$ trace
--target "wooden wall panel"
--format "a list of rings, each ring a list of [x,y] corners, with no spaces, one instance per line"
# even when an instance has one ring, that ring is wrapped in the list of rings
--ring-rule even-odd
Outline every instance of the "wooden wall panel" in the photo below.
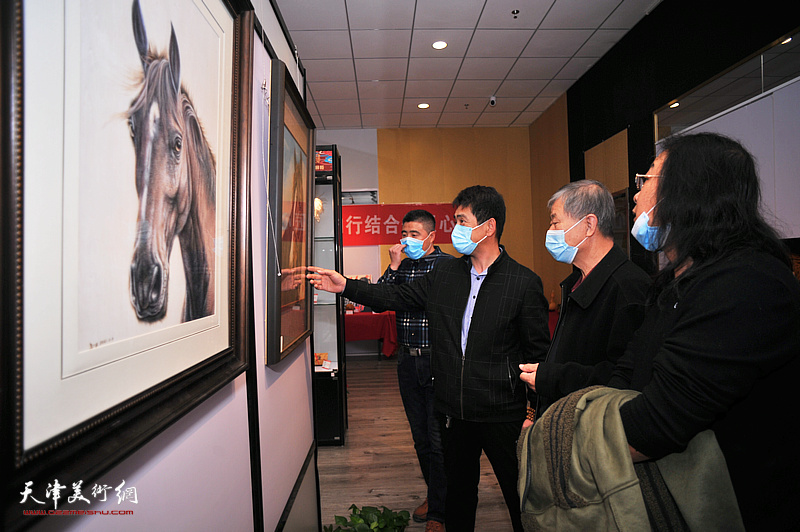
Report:
[[[504,197],[507,209],[507,218],[501,242],[516,261],[533,268],[533,242],[531,238],[531,190],[529,142],[528,128],[433,128],[427,129],[378,129],[378,158],[379,202],[385,203],[428,202],[451,202],[461,189],[474,185],[494,186]],[[445,252],[458,255],[450,244],[449,234],[439,232],[437,242]],[[388,246],[381,246],[381,258],[383,270],[388,264]]]
[[[585,156],[585,167],[586,179],[592,179],[602,182],[613,193],[628,187],[629,179],[627,129],[621,131],[605,141],[586,151]]]
[[[567,107],[566,96],[562,96],[536,121],[530,127],[531,206],[533,229],[533,242],[534,270],[542,278],[545,294],[548,300],[553,292],[556,302],[560,302],[560,282],[571,273],[573,267],[555,261],[549,254],[544,245],[546,233],[549,227],[549,213],[547,203],[552,194],[570,181],[569,164],[569,147],[567,127]]]

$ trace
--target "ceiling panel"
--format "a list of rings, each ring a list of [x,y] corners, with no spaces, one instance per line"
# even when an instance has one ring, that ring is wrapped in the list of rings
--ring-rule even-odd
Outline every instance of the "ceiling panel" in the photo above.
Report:
[[[384,115],[368,114],[362,114],[363,120],[361,125],[365,128],[373,128],[377,129],[382,128],[398,128],[400,125],[400,120],[401,114],[397,113],[395,114]]]
[[[545,17],[540,26],[541,29],[575,28],[592,29],[600,27],[619,4],[619,0],[557,0]]]
[[[357,85],[360,98],[372,99],[383,98],[402,98],[404,93],[405,81],[401,80],[395,81],[381,80],[358,81]]]
[[[391,58],[387,59],[355,59],[355,66],[358,80],[401,80],[405,79],[408,59],[404,58]]]
[[[323,100],[317,99],[315,102],[319,115],[334,114],[360,114],[360,104],[359,100]]]
[[[499,78],[495,80],[456,80],[450,95],[452,97],[480,97],[484,96],[487,102],[489,97],[496,94],[498,88],[502,82]]]
[[[568,58],[549,58],[542,57],[538,58],[519,58],[507,75],[509,79],[529,79],[533,80],[540,79],[553,79],[569,60]]]
[[[519,113],[509,112],[505,112],[501,113],[483,113],[476,122],[477,126],[507,127],[516,119]]]
[[[403,99],[399,98],[397,99],[362,99],[360,102],[360,112],[366,114],[401,114]]]
[[[458,77],[460,79],[494,79],[501,80],[505,78],[515,61],[515,58],[464,58]]]
[[[535,120],[660,0],[275,0],[306,70],[308,105],[319,128],[452,127],[527,126]],[[430,45],[440,39],[449,44],[441,51]],[[415,106],[425,100],[431,107],[422,111]],[[497,107],[488,106],[490,96],[497,95]]]
[[[350,33],[346,30],[329,30],[317,31],[301,30],[293,33],[292,37],[299,54],[306,59],[350,59],[352,56]]]
[[[527,44],[533,34],[533,30],[509,30],[487,29],[477,29],[475,31],[467,53],[467,57],[495,57],[514,58],[518,57]]]
[[[345,0],[279,0],[278,3],[281,14],[290,32],[301,30],[350,30],[345,7]]]
[[[478,25],[479,28],[518,29],[536,29],[555,0],[527,0],[523,2],[516,0],[487,0]]]
[[[414,22],[415,28],[433,28],[437,29],[454,28],[475,28],[486,0],[417,0],[415,17]]]
[[[415,0],[346,0],[347,12],[351,30],[366,29],[411,29],[413,24],[415,5]]]
[[[548,80],[513,80],[507,79],[502,84],[494,93],[498,97],[536,97],[547,84]]]
[[[352,53],[355,58],[407,58],[411,39],[411,29],[401,29],[399,30],[354,30],[351,32],[352,44]]]
[[[346,82],[308,82],[308,90],[312,92],[314,96],[317,100],[334,99],[358,99],[359,96],[356,84],[355,82],[350,81]]]
[[[478,98],[449,98],[443,111],[450,113],[474,113],[477,111],[483,111],[486,106],[487,108],[488,99]]]
[[[470,127],[474,125],[481,113],[443,113],[437,125],[439,127]]]
[[[524,50],[523,49],[522,57],[572,57],[584,44],[594,32],[593,30],[577,30],[573,29],[545,30],[537,30]]]
[[[406,82],[405,97],[433,97],[446,98],[450,95],[453,85],[453,80],[410,80]]]
[[[408,73],[409,79],[431,80],[432,79],[447,79],[451,80],[455,78],[461,62],[461,58],[410,58],[408,64]]]

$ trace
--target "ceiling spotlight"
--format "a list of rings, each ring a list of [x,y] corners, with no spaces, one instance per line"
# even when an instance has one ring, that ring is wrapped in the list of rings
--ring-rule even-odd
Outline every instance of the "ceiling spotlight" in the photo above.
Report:
[[[781,42],[781,45],[783,45],[787,44],[792,41],[792,37],[790,37]]]
[[[430,107],[431,106],[427,103],[420,103],[416,106],[420,109],[426,109]]]
[[[678,102],[674,102],[668,107],[671,108],[676,108],[681,104]]]
[[[444,41],[437,41],[432,44],[433,49],[439,50],[443,49],[447,47],[447,43]]]
[[[511,13],[514,19],[517,19],[520,12],[521,11],[517,9],[513,9]]]

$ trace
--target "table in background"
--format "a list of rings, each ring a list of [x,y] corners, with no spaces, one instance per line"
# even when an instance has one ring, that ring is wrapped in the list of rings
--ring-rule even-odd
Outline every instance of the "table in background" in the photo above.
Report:
[[[390,357],[395,351],[398,345],[395,311],[387,311],[382,313],[364,312],[358,312],[345,315],[345,341],[372,340],[382,340],[381,351],[385,356]]]

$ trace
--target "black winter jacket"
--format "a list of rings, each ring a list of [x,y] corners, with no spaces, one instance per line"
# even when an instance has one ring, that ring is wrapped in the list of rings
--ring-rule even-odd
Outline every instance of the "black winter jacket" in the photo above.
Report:
[[[666,288],[647,312],[642,325],[615,369],[609,386],[639,390],[643,393],[619,409],[629,444],[638,451],[654,459],[682,450],[698,432],[712,428],[724,455],[747,530],[795,530],[797,526],[797,502],[800,498],[800,467],[793,430],[796,423],[797,378],[800,373],[800,284],[786,265],[761,251],[741,251],[697,272],[676,288]]]
[[[641,324],[644,316],[646,299],[651,283],[650,277],[640,268],[631,262],[619,247],[614,246],[573,292],[574,287],[582,273],[576,270],[561,283],[562,295],[562,306],[551,346],[545,362],[539,365],[536,377],[538,400],[536,404],[537,416],[542,414],[556,400],[587,386],[608,383],[616,362],[623,354],[628,343]]]
[[[501,247],[501,254],[488,270],[477,297],[465,353],[461,352],[461,324],[470,291],[470,256],[438,263],[433,271],[420,279],[403,285],[372,285],[365,282],[348,280],[343,295],[352,300],[379,309],[406,310],[424,310],[428,317],[432,353],[431,362],[435,394],[435,409],[442,414],[467,421],[488,422],[520,421],[525,417],[526,387],[519,379],[519,364],[543,361],[549,342],[547,303],[539,276],[515,261]]]

